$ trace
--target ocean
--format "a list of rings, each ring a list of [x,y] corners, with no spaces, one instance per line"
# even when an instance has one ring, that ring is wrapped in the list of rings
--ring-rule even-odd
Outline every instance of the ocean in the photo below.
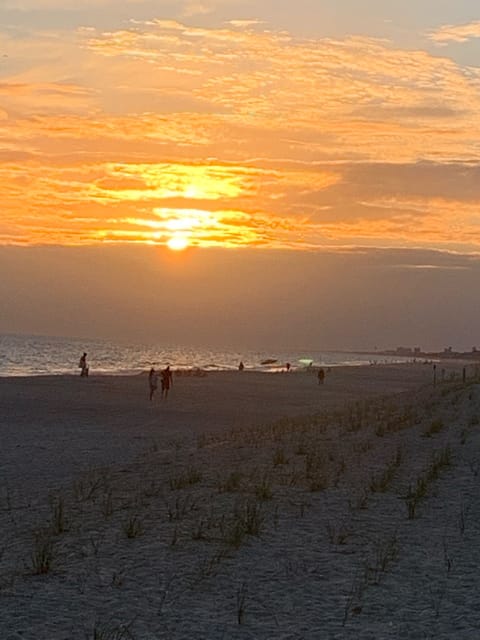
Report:
[[[136,344],[92,339],[0,334],[0,376],[26,376],[79,374],[78,363],[83,352],[87,352],[91,375],[132,375],[148,370],[151,366],[160,367],[170,364],[171,368],[190,370],[198,368],[207,371],[236,370],[241,360],[247,370],[277,372],[284,369],[286,363],[290,362],[292,370],[300,370],[310,365],[330,367],[346,365],[354,366],[367,365],[373,361],[384,362],[404,362],[407,358],[369,355],[344,352],[310,350],[250,351],[224,350],[206,348],[191,348],[183,346],[166,346],[159,344]]]

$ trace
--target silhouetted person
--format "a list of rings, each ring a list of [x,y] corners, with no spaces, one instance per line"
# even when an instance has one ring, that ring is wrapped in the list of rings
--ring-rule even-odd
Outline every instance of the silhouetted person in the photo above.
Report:
[[[152,366],[149,373],[149,377],[150,401],[154,400],[153,399],[154,394],[157,389],[158,383],[158,374]]]
[[[87,364],[87,353],[84,352],[80,359],[79,364],[79,368],[81,369],[80,376],[83,377],[88,377],[89,373],[89,368]]]
[[[323,368],[320,368],[317,375],[318,375],[318,379],[319,385],[322,385],[324,382],[325,376],[325,372]]]
[[[173,378],[172,373],[169,366],[161,371],[161,385],[162,397],[166,399],[168,397],[168,393],[170,388],[173,384]]]
[[[289,372],[291,367],[291,365],[288,361],[285,366],[286,366],[286,371]]]
[[[244,365],[242,360],[239,364],[238,369],[239,371],[243,371],[244,369]]]

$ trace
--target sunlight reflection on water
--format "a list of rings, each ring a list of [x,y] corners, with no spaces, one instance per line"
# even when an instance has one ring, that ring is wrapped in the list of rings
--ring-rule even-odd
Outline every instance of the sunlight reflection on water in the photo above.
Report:
[[[92,374],[115,374],[120,375],[137,374],[148,369],[152,366],[160,367],[169,364],[174,369],[193,369],[198,368],[208,371],[236,370],[240,361],[243,361],[246,370],[277,372],[283,370],[288,361],[294,370],[305,369],[311,360],[313,366],[365,365],[370,363],[377,356],[340,352],[305,350],[291,350],[271,352],[258,351],[218,350],[206,348],[178,347],[168,347],[157,344],[139,345],[128,343],[117,343],[106,340],[33,336],[0,335],[0,376],[44,375],[77,374],[79,358],[85,350],[88,354],[88,360]],[[382,356],[377,360],[383,362],[403,362],[404,358]],[[260,364],[266,360],[276,360],[265,365]]]

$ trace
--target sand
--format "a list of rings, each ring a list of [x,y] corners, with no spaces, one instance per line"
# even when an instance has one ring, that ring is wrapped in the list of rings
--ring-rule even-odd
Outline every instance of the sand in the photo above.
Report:
[[[147,375],[131,377],[74,376],[0,379],[0,638],[25,640],[297,638],[477,638],[480,625],[480,581],[477,574],[480,557],[480,389],[469,366],[466,385],[461,381],[462,363],[448,363],[444,380],[433,386],[431,365],[405,364],[331,369],[322,387],[311,374],[214,373],[204,378],[176,377],[169,398],[148,403]]]

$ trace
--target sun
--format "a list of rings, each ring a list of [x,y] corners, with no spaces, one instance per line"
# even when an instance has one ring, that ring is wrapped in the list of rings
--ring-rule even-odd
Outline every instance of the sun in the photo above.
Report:
[[[185,249],[189,246],[189,242],[187,237],[183,235],[174,235],[167,241],[167,245],[170,250],[180,251]]]

